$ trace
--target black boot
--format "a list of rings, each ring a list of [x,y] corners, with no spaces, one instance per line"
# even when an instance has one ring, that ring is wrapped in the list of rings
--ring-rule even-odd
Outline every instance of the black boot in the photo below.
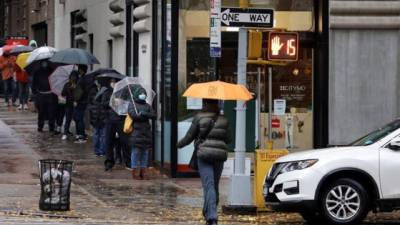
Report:
[[[207,225],[218,225],[217,220],[208,220],[206,224]]]

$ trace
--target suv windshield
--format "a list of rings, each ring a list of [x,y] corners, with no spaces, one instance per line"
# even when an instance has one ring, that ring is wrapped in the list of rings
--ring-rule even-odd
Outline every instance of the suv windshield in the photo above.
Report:
[[[373,144],[392,132],[397,129],[400,128],[400,119],[398,120],[396,120],[388,124],[383,127],[376,130],[365,136],[350,144],[352,146],[365,146]]]

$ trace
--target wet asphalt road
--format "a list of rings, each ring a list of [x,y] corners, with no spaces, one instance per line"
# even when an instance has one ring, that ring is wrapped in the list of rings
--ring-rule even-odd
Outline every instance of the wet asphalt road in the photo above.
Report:
[[[201,213],[202,195],[199,179],[170,179],[154,171],[151,181],[131,181],[129,172],[119,165],[111,172],[103,172],[103,158],[94,157],[90,144],[75,144],[70,141],[61,141],[60,137],[51,135],[46,132],[42,134],[36,132],[36,115],[28,112],[20,112],[0,106],[0,200],[0,224],[127,224],[204,224]],[[64,213],[56,213],[60,218],[50,218],[46,213],[39,210],[37,204],[39,194],[37,160],[43,158],[52,158],[73,160],[75,164],[71,197],[72,205],[72,211]],[[246,216],[221,214],[220,224],[251,224],[306,225],[298,214],[265,213],[260,215]],[[400,213],[391,213],[387,214],[371,215],[364,224],[400,224]],[[221,187],[222,191],[221,202],[225,202],[227,190],[227,180],[223,180]]]

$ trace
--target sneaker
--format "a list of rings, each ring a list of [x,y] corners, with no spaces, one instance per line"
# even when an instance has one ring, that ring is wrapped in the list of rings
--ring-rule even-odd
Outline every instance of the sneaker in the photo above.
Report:
[[[29,109],[27,104],[23,104],[22,109],[23,110],[28,110]]]
[[[82,144],[88,142],[84,139],[80,138],[78,139],[73,143]]]
[[[23,110],[23,105],[22,104],[18,106],[17,110]]]
[[[67,135],[65,134],[63,134],[61,138],[61,140],[67,140]]]

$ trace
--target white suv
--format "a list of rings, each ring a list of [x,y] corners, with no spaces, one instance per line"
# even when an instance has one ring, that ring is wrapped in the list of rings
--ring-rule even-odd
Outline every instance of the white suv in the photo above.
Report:
[[[279,158],[269,172],[264,185],[264,196],[267,205],[278,211],[299,212],[305,220],[319,224],[357,224],[363,220],[370,210],[386,212],[400,208],[400,118],[345,147],[339,147],[295,153]]]

